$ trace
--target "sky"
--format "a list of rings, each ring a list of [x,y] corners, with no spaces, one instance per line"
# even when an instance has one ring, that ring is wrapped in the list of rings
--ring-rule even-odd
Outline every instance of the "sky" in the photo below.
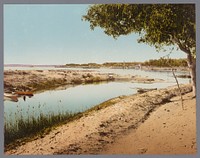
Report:
[[[97,63],[112,62],[128,62],[145,61],[151,59],[158,59],[170,52],[156,52],[155,48],[143,43],[137,43],[138,35],[136,34],[131,34],[127,36],[121,36],[116,39],[106,35],[101,28],[96,28],[93,32],[89,26],[89,22],[81,20],[82,16],[86,14],[89,7],[87,4],[14,4],[4,4],[4,64],[57,64],[80,63],[89,63],[93,62]],[[172,58],[184,58],[187,56],[183,52],[175,50],[170,56]]]

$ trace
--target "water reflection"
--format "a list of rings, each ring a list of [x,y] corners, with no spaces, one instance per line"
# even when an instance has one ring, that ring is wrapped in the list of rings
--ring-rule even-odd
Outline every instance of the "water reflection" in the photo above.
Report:
[[[24,96],[18,99],[18,102],[14,102],[6,101],[4,103],[5,120],[11,124],[18,118],[16,115],[19,114],[23,116],[23,119],[27,119],[29,115],[30,116],[39,117],[41,112],[42,113],[47,115],[53,112],[55,114],[61,112],[59,111],[65,112],[65,111],[74,113],[83,111],[109,99],[122,95],[128,95],[137,93],[137,88],[164,88],[172,85],[176,85],[175,80],[173,77],[171,72],[149,72],[138,70],[133,70],[129,69],[127,70],[107,69],[97,70],[105,73],[109,72],[126,75],[128,74],[135,75],[147,76],[150,78],[157,78],[164,79],[166,82],[147,84],[143,83],[121,82],[113,82],[97,84],[79,85],[80,86],[70,87],[68,86],[59,88],[55,90],[47,91],[35,95],[31,98]],[[179,83],[188,83],[190,79],[183,78],[179,78]],[[186,74],[184,73],[178,73],[175,74]]]

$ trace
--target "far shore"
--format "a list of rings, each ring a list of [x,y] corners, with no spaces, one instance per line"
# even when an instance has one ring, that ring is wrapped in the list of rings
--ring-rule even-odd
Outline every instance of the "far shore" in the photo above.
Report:
[[[61,86],[67,85],[71,86],[83,84],[88,84],[104,82],[119,81],[128,81],[144,83],[164,82],[165,81],[161,79],[155,79],[141,76],[137,75],[122,75],[111,73],[100,73],[94,70],[77,70],[53,69],[51,70],[4,70],[4,92],[7,93],[11,93],[28,91],[35,92],[51,89],[54,89]]]
[[[131,65],[126,65],[126,63],[125,62],[125,67],[123,63],[116,65],[109,64],[107,65],[97,64],[93,63],[95,64],[75,64],[57,65],[30,65],[12,64],[7,64],[3,66],[7,69],[6,70],[18,68],[29,69],[29,68],[36,69],[46,68],[50,69],[54,68],[61,69],[59,68],[63,69],[67,68],[69,69],[73,68],[78,69],[136,69],[152,71],[171,71],[171,70],[173,67],[174,71],[189,71],[189,68],[185,66],[175,66],[171,67],[167,66],[154,66],[148,65],[150,66],[145,66],[140,63]]]

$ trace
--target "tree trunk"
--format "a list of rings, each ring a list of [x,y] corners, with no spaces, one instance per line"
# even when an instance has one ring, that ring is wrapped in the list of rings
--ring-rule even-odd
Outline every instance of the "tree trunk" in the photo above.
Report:
[[[196,96],[196,59],[192,57],[192,55],[193,54],[189,53],[188,52],[187,57],[188,66],[190,70],[191,80],[193,88],[193,94],[195,98]]]

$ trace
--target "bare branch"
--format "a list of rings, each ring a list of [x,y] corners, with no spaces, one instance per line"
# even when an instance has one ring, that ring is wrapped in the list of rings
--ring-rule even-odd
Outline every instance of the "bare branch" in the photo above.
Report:
[[[187,54],[190,54],[191,53],[189,49],[183,46],[183,45],[178,38],[175,37],[173,38],[175,42],[179,47],[179,48]]]
[[[176,81],[178,89],[179,89],[180,96],[181,98],[181,102],[182,108],[184,111],[183,100],[183,99],[181,91],[178,80],[176,76],[173,68],[170,64],[169,62],[168,64],[171,68],[172,69],[172,73]],[[167,57],[167,59],[169,59],[169,55],[173,52],[171,51],[167,56],[163,56],[163,57]]]
[[[183,109],[184,111],[183,100],[183,99],[180,87],[176,76],[172,67],[172,72],[177,84],[179,91],[181,99],[182,110]]]

